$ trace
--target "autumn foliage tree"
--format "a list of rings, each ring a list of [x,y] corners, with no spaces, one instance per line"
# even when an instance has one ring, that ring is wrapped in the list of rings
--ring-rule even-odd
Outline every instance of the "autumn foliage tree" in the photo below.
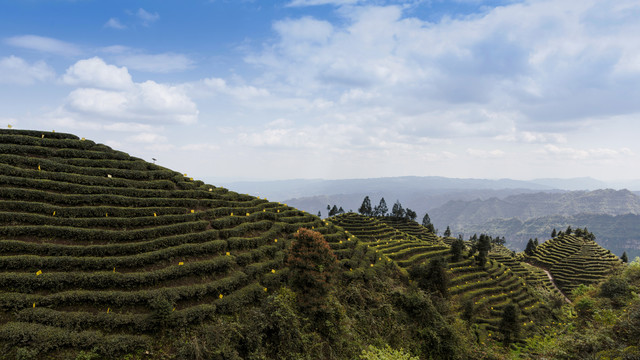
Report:
[[[313,312],[322,308],[326,297],[331,287],[331,283],[337,272],[338,268],[338,263],[337,258],[324,238],[322,234],[305,228],[300,228],[294,236],[295,238],[288,253],[287,262],[289,269],[289,280],[291,288],[298,294],[298,302],[302,309]]]

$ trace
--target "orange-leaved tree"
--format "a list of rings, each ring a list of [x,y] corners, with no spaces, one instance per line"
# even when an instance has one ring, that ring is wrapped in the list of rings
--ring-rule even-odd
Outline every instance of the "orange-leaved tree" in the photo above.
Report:
[[[298,294],[298,301],[302,309],[312,312],[323,308],[324,301],[330,290],[332,281],[336,274],[338,269],[338,263],[337,258],[321,233],[304,228],[300,228],[294,236],[295,238],[289,251],[287,260],[287,264],[289,268],[289,279],[291,288]]]

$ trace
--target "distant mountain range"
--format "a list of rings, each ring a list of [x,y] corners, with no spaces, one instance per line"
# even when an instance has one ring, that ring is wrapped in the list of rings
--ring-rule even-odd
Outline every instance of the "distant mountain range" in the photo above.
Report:
[[[336,205],[347,211],[357,211],[365,196],[369,196],[375,206],[383,196],[390,208],[397,199],[406,208],[410,208],[418,213],[419,222],[427,211],[434,225],[441,233],[449,225],[454,234],[488,233],[494,236],[506,236],[510,248],[522,250],[528,239],[538,237],[542,242],[548,238],[553,228],[565,228],[569,225],[589,228],[598,237],[598,242],[620,255],[626,249],[630,256],[640,256],[640,228],[635,226],[634,219],[640,220],[640,180],[609,182],[588,178],[556,179],[548,178],[525,181],[508,179],[463,179],[432,176],[428,177],[408,176],[364,179],[326,180],[321,179],[243,182],[230,182],[220,184],[234,191],[268,198],[273,201],[279,201],[314,214],[320,212],[323,217],[327,216],[327,205]],[[614,227],[618,229],[614,236],[611,231]]]

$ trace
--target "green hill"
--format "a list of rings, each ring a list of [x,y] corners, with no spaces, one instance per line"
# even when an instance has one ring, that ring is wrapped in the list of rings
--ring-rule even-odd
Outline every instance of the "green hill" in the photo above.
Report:
[[[622,264],[619,258],[607,250],[598,245],[595,241],[574,235],[563,234],[557,237],[547,241],[537,247],[531,255],[524,256],[527,261],[545,268],[550,272],[559,288],[569,297],[572,290],[576,288],[581,284],[588,285],[603,281],[608,276],[620,268]]]

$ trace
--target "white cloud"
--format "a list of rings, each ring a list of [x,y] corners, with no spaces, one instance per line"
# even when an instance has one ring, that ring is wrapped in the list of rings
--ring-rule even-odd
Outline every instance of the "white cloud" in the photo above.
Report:
[[[126,89],[133,86],[133,81],[126,67],[119,68],[113,65],[107,65],[100,57],[95,57],[88,59],[79,61],[67,69],[65,74],[62,76],[62,80],[65,84],[77,86],[85,86],[109,89]]]
[[[191,152],[212,151],[216,151],[220,149],[220,146],[215,144],[207,143],[196,143],[194,144],[188,144],[180,147],[180,150]]]
[[[106,27],[120,30],[128,28],[123,24],[116,18],[110,18],[104,25],[104,27]]]
[[[131,122],[138,124],[178,123],[183,124],[196,123],[199,113],[196,105],[185,93],[180,87],[148,81],[138,83],[134,82],[125,67],[120,68],[105,63],[101,58],[95,58],[79,61],[69,68],[63,77],[63,81],[68,84],[83,86],[72,91],[68,96],[62,111],[87,119],[98,118],[118,123]]]
[[[46,81],[55,77],[55,72],[49,65],[42,61],[40,61],[30,64],[21,58],[14,56],[0,58],[0,83],[5,83],[23,85],[30,85],[37,81]]]
[[[160,73],[166,73],[179,71],[183,71],[192,67],[194,63],[190,58],[185,55],[181,54],[166,53],[160,54],[133,54],[125,54],[116,57],[116,63],[126,66],[130,69],[147,72]],[[117,50],[124,51],[126,50],[114,48],[110,50]]]
[[[19,36],[16,36],[5,39],[5,42],[10,45],[14,46],[42,52],[66,56],[76,56],[81,54],[82,52],[76,45],[56,39],[34,35],[23,35]]]
[[[255,86],[242,85],[236,86],[228,85],[224,79],[218,78],[208,78],[201,81],[205,88],[201,91],[212,91],[218,94],[225,94],[241,100],[252,100],[256,98],[265,97],[269,96],[270,94],[266,89],[254,87]]]
[[[152,13],[148,12],[142,8],[139,8],[136,14],[138,18],[142,20],[143,24],[143,25],[148,26],[152,23],[158,20],[160,17],[158,13]]]

